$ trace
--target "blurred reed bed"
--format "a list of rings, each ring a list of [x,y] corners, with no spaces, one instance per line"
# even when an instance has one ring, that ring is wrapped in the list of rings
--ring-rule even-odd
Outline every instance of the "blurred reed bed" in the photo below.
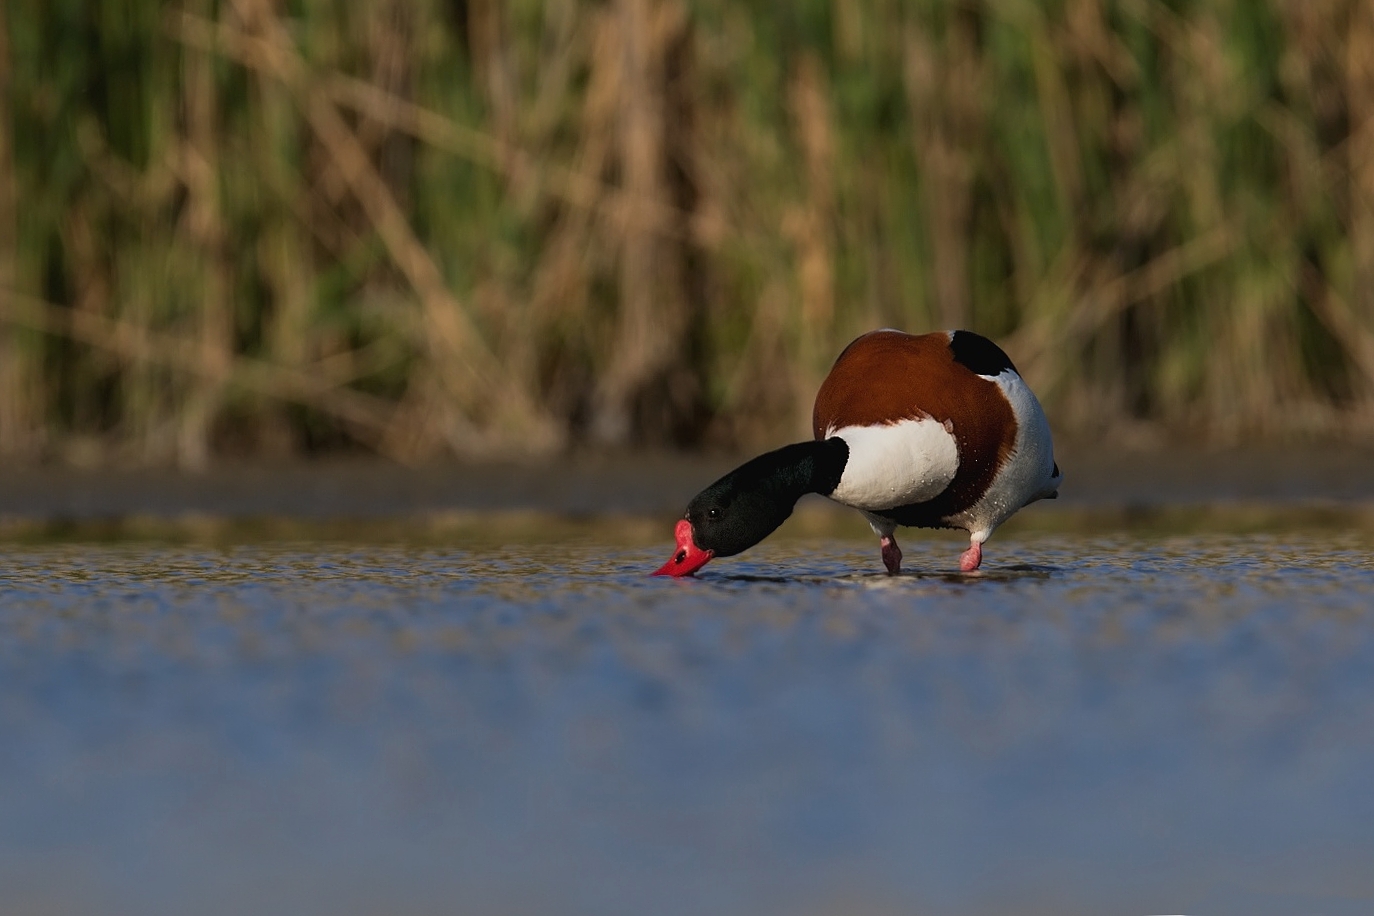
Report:
[[[808,0],[787,4],[730,0],[291,0],[57,0],[4,5],[0,26],[0,454],[8,458],[200,466],[220,454],[280,455],[360,447],[410,463],[438,457],[544,453],[578,445],[750,446],[804,434],[813,390],[844,342],[871,327],[970,327],[1001,339],[1063,430],[1093,437],[1174,434],[1230,442],[1258,437],[1367,436],[1374,427],[1374,6],[1354,0],[929,0]]]

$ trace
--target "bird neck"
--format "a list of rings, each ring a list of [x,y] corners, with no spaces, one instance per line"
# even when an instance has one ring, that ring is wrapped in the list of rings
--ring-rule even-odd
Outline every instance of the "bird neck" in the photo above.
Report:
[[[838,485],[849,455],[848,445],[841,438],[832,438],[791,444],[757,457],[739,468],[732,474],[741,488],[754,490],[790,507],[802,496],[809,493],[830,494]]]
[[[796,443],[759,456],[730,472],[697,495],[688,506],[685,518],[690,522],[693,544],[717,556],[732,556],[763,540],[790,516],[797,501],[807,493],[831,494],[838,484],[848,458],[848,445],[840,438]]]

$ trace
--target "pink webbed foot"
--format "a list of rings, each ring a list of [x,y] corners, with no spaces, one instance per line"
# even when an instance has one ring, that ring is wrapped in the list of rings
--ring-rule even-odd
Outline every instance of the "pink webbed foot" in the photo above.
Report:
[[[894,576],[899,575],[902,553],[893,536],[884,536],[880,541],[882,559],[889,575]]]
[[[979,568],[981,561],[981,545],[977,542],[972,542],[969,548],[960,555],[960,567],[961,571],[968,572],[974,571]]]

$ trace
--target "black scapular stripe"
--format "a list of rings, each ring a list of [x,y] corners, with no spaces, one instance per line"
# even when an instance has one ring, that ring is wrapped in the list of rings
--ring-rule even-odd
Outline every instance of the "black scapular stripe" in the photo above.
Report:
[[[952,334],[950,346],[955,360],[969,369],[977,375],[993,377],[1008,369],[1015,372],[1015,367],[1010,359],[1000,347],[989,339],[970,331],[958,330]]]

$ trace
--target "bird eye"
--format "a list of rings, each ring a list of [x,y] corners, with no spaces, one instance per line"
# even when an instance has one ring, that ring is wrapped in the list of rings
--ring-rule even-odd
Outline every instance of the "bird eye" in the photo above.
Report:
[[[719,510],[715,508],[711,508],[708,512],[708,518],[715,519],[719,517]]]

